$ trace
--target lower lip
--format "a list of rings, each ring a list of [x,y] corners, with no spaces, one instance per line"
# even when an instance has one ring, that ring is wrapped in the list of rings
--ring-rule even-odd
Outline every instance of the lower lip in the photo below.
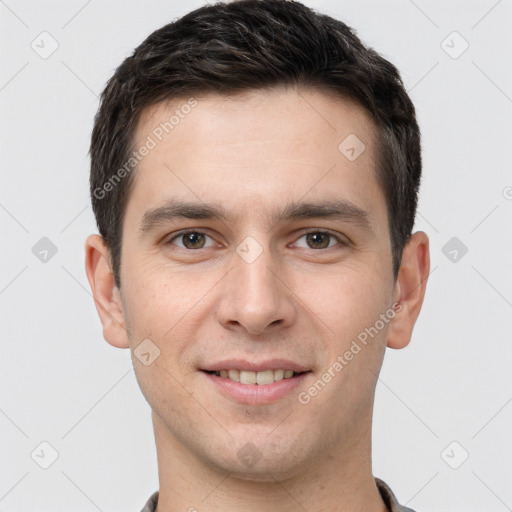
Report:
[[[225,395],[240,403],[247,404],[267,404],[275,402],[281,399],[295,390],[300,386],[311,372],[306,372],[291,378],[283,379],[267,385],[245,384],[233,381],[230,379],[207,373],[208,372],[201,372]]]

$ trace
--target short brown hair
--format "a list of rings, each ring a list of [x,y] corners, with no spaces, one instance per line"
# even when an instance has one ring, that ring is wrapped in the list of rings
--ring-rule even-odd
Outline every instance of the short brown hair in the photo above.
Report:
[[[363,44],[352,29],[342,22],[318,13],[298,2],[290,0],[240,0],[201,7],[153,32],[117,69],[102,93],[98,112],[95,117],[90,149],[91,162],[90,185],[92,204],[100,233],[110,251],[116,285],[120,288],[120,261],[123,219],[133,180],[133,172],[113,183],[116,173],[130,157],[133,147],[134,133],[142,110],[163,100],[211,92],[226,94],[277,86],[305,86],[322,88],[354,100],[370,113],[377,128],[379,159],[378,178],[385,196],[388,210],[394,275],[398,274],[403,249],[413,229],[421,174],[420,131],[416,120],[414,107],[404,88],[399,72],[394,65]]]

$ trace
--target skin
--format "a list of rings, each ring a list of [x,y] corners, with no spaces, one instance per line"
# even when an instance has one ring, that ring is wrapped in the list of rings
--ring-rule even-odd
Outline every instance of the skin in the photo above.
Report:
[[[115,286],[108,251],[100,235],[90,235],[86,243],[86,270],[107,342],[116,347],[130,348],[138,384],[151,407],[158,458],[160,495],[157,512],[186,511],[262,511],[387,511],[371,474],[371,429],[374,393],[386,346],[397,349],[407,346],[422,304],[430,265],[427,235],[414,232],[404,251],[398,279],[394,280],[385,198],[377,180],[374,125],[364,109],[349,101],[314,89],[277,89],[252,91],[234,96],[209,95],[197,97],[198,105],[139,163],[124,219],[120,290]],[[241,404],[222,395],[199,369],[229,357],[260,361],[275,357],[290,359],[312,369],[299,389],[270,405]],[[315,202],[324,200],[345,200],[367,212],[369,227],[347,219],[317,218],[274,222],[267,216],[290,202]],[[221,204],[231,217],[227,220],[167,219],[143,234],[139,228],[145,212],[159,206],[169,199]],[[297,394],[311,387],[361,333],[399,302],[398,312],[308,404],[299,403]],[[136,147],[140,146],[155,127],[168,118],[185,100],[157,104],[145,110],[137,126]],[[355,161],[349,161],[337,148],[349,134],[355,134],[367,146]],[[147,367],[132,353],[143,339],[149,339],[160,349],[160,356]],[[248,235],[258,242],[263,252],[249,264],[235,250]],[[250,441],[261,458],[250,468],[236,453]],[[208,235],[191,245],[175,234],[190,227]],[[303,230],[328,230],[339,237],[307,237]]]

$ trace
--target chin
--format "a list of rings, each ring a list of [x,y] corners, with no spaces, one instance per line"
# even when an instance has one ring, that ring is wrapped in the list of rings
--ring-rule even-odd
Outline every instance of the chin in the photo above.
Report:
[[[296,462],[279,460],[275,460],[267,461],[262,458],[251,468],[237,460],[232,462],[232,464],[226,463],[221,466],[217,465],[218,469],[229,474],[230,479],[236,479],[244,481],[263,482],[267,483],[271,482],[284,481],[298,475],[300,467]]]
[[[260,435],[244,436],[244,441],[237,439],[224,449],[217,452],[213,450],[209,455],[210,461],[215,467],[223,472],[228,472],[231,478],[247,481],[264,482],[270,482],[283,481],[297,476],[304,467],[307,449],[305,451],[304,439],[293,441],[293,435],[278,439],[269,439],[269,432],[267,428],[264,433],[260,433]],[[245,439],[253,439],[246,443]]]

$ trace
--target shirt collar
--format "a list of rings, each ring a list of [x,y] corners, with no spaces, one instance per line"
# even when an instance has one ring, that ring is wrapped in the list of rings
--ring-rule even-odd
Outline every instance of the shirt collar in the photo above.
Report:
[[[383,500],[390,512],[415,512],[411,509],[400,505],[390,487],[382,480],[378,478],[375,478],[375,482]],[[159,491],[155,491],[150,497],[141,512],[155,512],[157,506]]]

